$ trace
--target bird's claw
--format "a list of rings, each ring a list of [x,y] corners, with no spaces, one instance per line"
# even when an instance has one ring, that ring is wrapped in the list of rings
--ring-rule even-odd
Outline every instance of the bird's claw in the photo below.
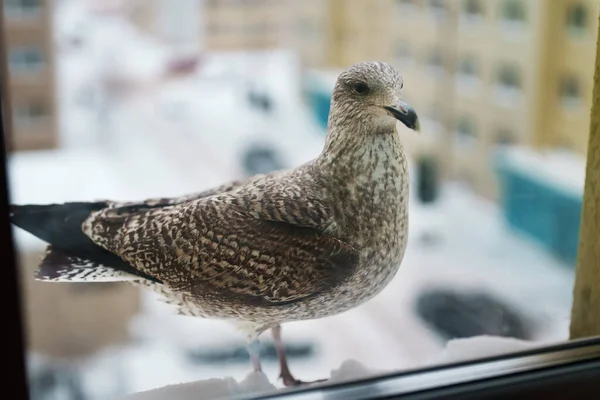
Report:
[[[316,383],[326,382],[328,380],[326,379],[321,379],[313,381],[302,381],[294,378],[293,376],[289,375],[281,374],[280,377],[283,380],[284,386],[289,387],[295,387],[297,386],[308,385]]]

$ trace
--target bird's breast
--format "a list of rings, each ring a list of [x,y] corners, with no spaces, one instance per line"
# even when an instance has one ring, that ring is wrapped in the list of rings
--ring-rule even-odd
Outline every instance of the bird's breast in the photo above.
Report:
[[[340,235],[350,242],[360,253],[360,265],[355,275],[346,283],[351,290],[340,288],[338,295],[343,297],[346,292],[348,304],[358,304],[371,298],[381,291],[394,277],[404,256],[408,232],[408,200],[409,194],[407,162],[403,155],[384,153],[373,153],[360,168],[355,170],[353,175],[341,185],[343,193],[338,194],[336,222]]]

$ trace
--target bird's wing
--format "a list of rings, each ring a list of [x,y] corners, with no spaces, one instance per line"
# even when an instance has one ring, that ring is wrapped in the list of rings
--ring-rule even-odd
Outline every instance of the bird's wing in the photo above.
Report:
[[[334,216],[326,183],[319,181],[319,174],[309,170],[313,167],[310,164],[297,170],[281,172],[277,175],[268,175],[254,181],[250,184],[242,185],[233,190],[214,197],[218,200],[231,206],[243,213],[248,214],[257,219],[290,224],[294,226],[313,228],[320,232],[326,232],[333,224]]]
[[[315,188],[324,187],[323,182],[318,182],[318,174],[305,173],[314,167],[308,164],[296,170],[282,170],[234,181],[202,192],[171,198],[157,198],[134,202],[109,202],[109,208],[117,210],[121,214],[135,213],[178,205],[204,198],[212,197],[258,219],[287,223],[304,227],[311,227],[323,232],[330,226],[333,220],[333,212],[328,205],[327,193]]]
[[[285,172],[286,171],[275,171],[270,173],[257,175],[251,177],[233,180],[224,184],[199,192],[173,197],[166,197],[150,198],[138,201],[121,202],[115,201],[108,201],[109,208],[128,208],[131,212],[142,211],[155,208],[160,208],[175,205],[202,198],[225,193],[267,178],[269,178]]]
[[[298,215],[288,218],[281,213],[287,204],[283,198],[277,207],[262,202],[263,210],[259,210],[256,202],[243,196],[231,197],[213,196],[168,207],[135,212],[121,212],[119,208],[101,210],[93,213],[83,224],[84,231],[95,243],[118,256],[135,268],[158,279],[173,289],[194,296],[206,296],[224,301],[239,301],[259,305],[274,305],[291,302],[320,293],[341,283],[356,270],[359,258],[358,252],[350,245],[317,229],[288,222],[292,219],[303,219]],[[301,208],[290,207],[292,214],[302,212]],[[270,217],[266,219],[256,218],[263,214]]]

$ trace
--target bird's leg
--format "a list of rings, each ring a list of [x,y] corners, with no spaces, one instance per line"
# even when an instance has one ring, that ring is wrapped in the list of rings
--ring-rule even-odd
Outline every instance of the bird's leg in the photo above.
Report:
[[[281,336],[281,327],[282,326],[278,325],[272,328],[272,333],[277,354],[280,365],[280,378],[282,378],[284,385],[287,387],[326,381],[326,379],[319,380],[310,382],[305,382],[295,379],[291,373],[288,365],[284,347]]]
[[[260,343],[258,339],[253,339],[247,346],[250,357],[253,367],[254,372],[262,372],[260,354]]]

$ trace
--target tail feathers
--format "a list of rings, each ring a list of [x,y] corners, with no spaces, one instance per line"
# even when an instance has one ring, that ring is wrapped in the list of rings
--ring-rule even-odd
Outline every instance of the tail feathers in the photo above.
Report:
[[[82,224],[91,212],[99,210],[107,206],[106,202],[76,202],[72,203],[41,205],[11,205],[10,210],[10,217],[13,224],[29,232],[39,238],[51,244],[56,248],[60,248],[64,250],[77,249],[89,250],[93,245],[90,239],[85,236],[82,231]]]
[[[156,278],[137,270],[119,257],[94,243],[82,230],[82,225],[92,212],[97,211],[109,206],[108,202],[74,202],[70,203],[42,205],[12,205],[10,211],[11,222],[51,245],[51,251],[45,256],[38,275],[43,280],[83,281],[88,282],[93,280],[105,282],[109,281],[128,280],[135,276],[159,282]]]
[[[42,281],[65,282],[104,282],[133,281],[144,280],[144,278],[91,261],[81,257],[70,255],[52,247],[48,246],[46,253],[42,259],[38,269],[35,275],[35,279]]]

